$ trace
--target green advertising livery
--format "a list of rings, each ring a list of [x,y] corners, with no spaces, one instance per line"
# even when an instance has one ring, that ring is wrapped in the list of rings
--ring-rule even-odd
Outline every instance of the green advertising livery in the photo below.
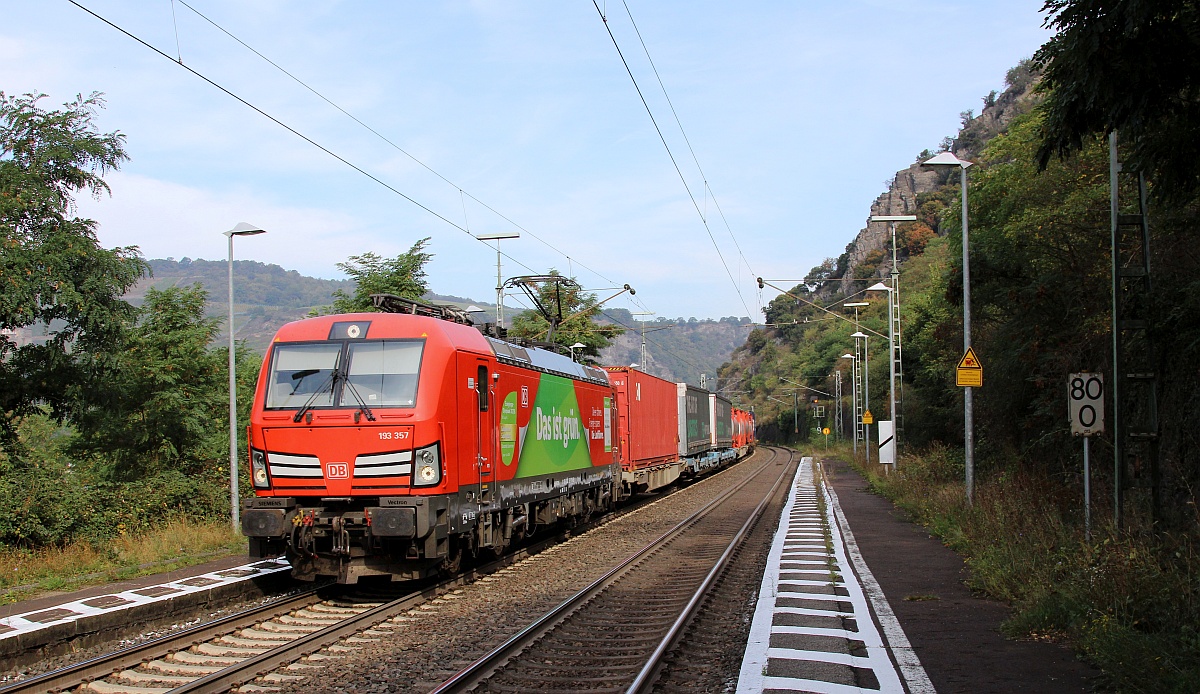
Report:
[[[588,430],[584,427],[573,381],[549,374],[541,374],[537,393],[528,424],[522,432],[518,466],[515,477],[522,478],[591,467],[592,463],[589,449]],[[507,399],[501,414],[502,427],[508,412]],[[515,423],[515,400],[512,417]],[[502,440],[502,460],[505,445]]]
[[[500,416],[500,450],[502,463],[507,466],[512,464],[516,445],[518,427],[517,392],[510,392],[503,401]]]

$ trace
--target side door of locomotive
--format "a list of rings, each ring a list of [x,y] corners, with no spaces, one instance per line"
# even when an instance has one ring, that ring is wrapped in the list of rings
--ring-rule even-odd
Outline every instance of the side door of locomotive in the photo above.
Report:
[[[479,472],[480,491],[479,500],[482,508],[491,504],[497,492],[496,487],[495,442],[497,435],[497,406],[491,366],[487,359],[477,357],[475,363],[476,403],[476,459]]]
[[[491,367],[488,359],[475,354],[459,353],[457,366],[458,378],[458,438],[463,455],[459,462],[459,473],[460,485],[465,488],[475,487],[474,500],[479,508],[488,505],[495,494],[495,463],[494,459],[495,419],[494,387],[491,381]]]

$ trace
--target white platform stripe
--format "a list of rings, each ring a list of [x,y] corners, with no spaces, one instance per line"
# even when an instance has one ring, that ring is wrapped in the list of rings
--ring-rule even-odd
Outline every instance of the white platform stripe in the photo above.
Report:
[[[828,507],[836,519],[838,528],[844,538],[849,556],[876,613],[908,689],[911,694],[934,694],[936,691],[890,607],[881,588],[866,564],[842,511],[835,491],[826,485],[826,495],[829,501]]]
[[[810,692],[814,694],[859,694],[872,691],[860,688],[856,686],[833,683],[817,680],[765,676],[761,678],[763,684],[762,689],[779,690],[792,690],[806,692]]]
[[[770,551],[738,683],[738,693],[758,693],[766,689],[841,694],[845,692],[874,692],[901,694],[906,691],[888,653],[891,631],[881,634],[872,619],[867,597],[858,581],[843,539],[847,534],[844,517],[835,516],[829,490],[816,487],[812,458],[802,459]],[[805,662],[820,663],[826,673],[830,665],[872,670],[881,688],[871,689],[803,677],[767,676],[768,661],[790,661],[796,673],[803,673]],[[831,638],[862,644],[863,655],[771,646],[771,636],[792,635]],[[831,625],[816,627],[773,624],[776,614],[855,620],[844,629]],[[823,580],[792,578],[795,574],[815,574],[825,572],[834,574]],[[818,493],[826,499],[826,513],[819,512]],[[832,593],[812,592],[815,587],[833,589]],[[833,551],[825,542],[827,528]],[[810,607],[797,607],[796,604],[812,603]]]
[[[166,583],[146,586],[108,595],[97,595],[28,612],[0,618],[0,624],[13,629],[0,634],[0,640],[45,629],[56,628],[60,625],[84,617],[105,613],[118,612],[142,605],[179,597],[191,593],[208,590],[223,584],[234,583],[290,569],[290,565],[284,560],[263,559],[244,565],[184,578]],[[43,622],[25,619],[48,611],[63,609],[76,613],[53,621]],[[94,601],[102,597],[118,597],[126,602],[109,607],[96,607],[84,604],[85,601]],[[150,598],[134,591],[165,587],[173,589],[170,594]],[[189,585],[183,582],[201,578],[211,580],[205,585]],[[242,572],[251,570],[253,574],[238,576],[227,576],[221,574]]]

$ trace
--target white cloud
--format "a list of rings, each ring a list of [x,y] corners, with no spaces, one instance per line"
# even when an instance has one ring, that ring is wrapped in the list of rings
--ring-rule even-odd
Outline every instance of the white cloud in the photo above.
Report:
[[[319,208],[277,203],[247,191],[224,191],[207,190],[125,173],[116,173],[107,178],[114,194],[97,201],[87,198],[79,200],[78,215],[99,221],[98,237],[105,247],[137,245],[146,258],[186,257],[216,260],[227,257],[227,239],[222,233],[244,220],[268,230],[266,235],[240,240],[235,245],[235,257],[273,263],[309,274],[329,277],[338,274],[333,264],[349,255],[346,249],[365,248],[374,240],[360,231],[362,224],[346,214]]]

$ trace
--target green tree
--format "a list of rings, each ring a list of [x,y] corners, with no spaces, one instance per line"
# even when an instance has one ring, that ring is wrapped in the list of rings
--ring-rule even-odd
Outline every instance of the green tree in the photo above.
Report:
[[[337,267],[347,274],[355,283],[354,293],[348,294],[339,288],[333,292],[334,302],[330,310],[334,313],[347,313],[371,311],[375,310],[370,295],[385,293],[418,300],[428,290],[425,266],[433,256],[425,250],[430,239],[426,237],[417,241],[408,251],[393,258],[384,258],[372,252],[350,257],[346,262],[338,263]]]
[[[1157,191],[1170,197],[1187,196],[1200,191],[1200,4],[1193,0],[1047,0],[1044,10],[1048,13],[1046,24],[1058,32],[1035,54],[1035,62],[1044,72],[1042,89],[1048,93],[1038,158],[1043,168],[1054,154],[1065,155],[1081,151],[1094,136],[1119,131],[1122,141],[1128,144],[1127,160],[1135,169],[1147,172],[1158,185]]]
[[[95,235],[96,222],[72,216],[75,196],[84,190],[95,198],[110,191],[102,176],[128,158],[121,133],[100,133],[93,120],[104,102],[99,94],[78,98],[60,110],[43,110],[38,103],[45,95],[9,96],[0,91],[0,448],[16,445],[15,423],[22,415],[37,412],[46,404],[54,416],[64,418],[103,389],[93,388],[93,376],[116,345],[134,309],[120,297],[144,275],[146,268],[135,247],[103,249]],[[18,346],[12,331],[42,326],[50,332],[47,340]]]
[[[227,430],[218,425],[228,416],[226,353],[208,348],[218,329],[218,320],[203,316],[207,295],[199,285],[188,288],[149,289],[119,356],[107,366],[103,400],[79,415],[77,424],[81,435],[79,448],[111,462],[111,477],[129,479],[176,469],[194,470],[228,452]]]
[[[555,327],[551,341],[564,353],[569,353],[569,347],[577,343],[585,345],[573,351],[580,362],[595,364],[600,352],[625,331],[617,325],[600,323],[596,320],[602,310],[596,295],[585,291],[578,286],[557,286],[552,283],[544,283],[537,288],[537,295],[541,304],[556,312],[560,310],[564,320]],[[546,340],[550,326],[549,321],[537,311],[526,311],[513,319],[509,335],[516,338],[538,341]],[[551,269],[550,275],[559,275],[559,271]]]

